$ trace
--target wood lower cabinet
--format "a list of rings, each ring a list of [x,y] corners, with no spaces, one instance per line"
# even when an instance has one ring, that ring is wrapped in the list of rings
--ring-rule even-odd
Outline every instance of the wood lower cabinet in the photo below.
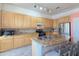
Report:
[[[21,46],[30,45],[31,43],[31,39],[30,35],[24,35],[20,36],[15,36],[14,39],[14,48],[21,47]]]
[[[31,36],[29,35],[18,35],[14,36],[14,40],[13,38],[14,42],[14,48],[21,47],[26,45],[30,45],[32,43],[31,40]]]
[[[32,39],[31,41],[32,37],[29,35],[24,35],[24,38],[25,42],[24,40],[25,45],[31,45],[32,43]]]
[[[32,44],[31,39],[32,39],[32,35],[28,34],[30,35],[27,34],[25,35],[16,35],[12,36],[0,37],[0,52],[3,52],[14,48],[18,48],[24,46],[31,45]]]
[[[1,38],[0,39],[0,52],[1,52],[12,49],[13,47],[13,37],[4,37],[6,38],[3,37]]]
[[[18,35],[14,36],[14,40],[13,38],[14,42],[14,48],[21,47],[25,45],[24,43],[24,39],[22,35]]]

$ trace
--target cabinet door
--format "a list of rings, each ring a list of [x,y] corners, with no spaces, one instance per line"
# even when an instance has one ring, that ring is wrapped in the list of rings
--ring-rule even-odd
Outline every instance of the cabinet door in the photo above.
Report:
[[[31,28],[36,28],[37,19],[33,17],[31,19]]]
[[[1,27],[2,23],[1,25],[2,19],[2,4],[0,2],[0,30],[2,26]]]
[[[31,28],[36,28],[37,24],[37,23],[41,23],[42,21],[42,19],[41,18],[33,17],[31,19]]]
[[[29,35],[25,35],[24,37],[25,41],[24,40],[25,44],[26,45],[31,45],[32,44],[31,39],[33,38]]]
[[[23,28],[23,23],[24,23],[23,19],[23,15],[19,14],[15,14],[15,20],[14,18],[15,22],[15,26],[14,24],[15,28]]]
[[[24,17],[23,21],[24,20],[23,24],[23,28],[31,28],[31,22],[30,24],[31,20],[31,16],[26,16],[28,15],[24,16]]]
[[[48,22],[49,26],[49,27],[53,28],[53,20],[49,20],[49,24]]]
[[[53,20],[47,19],[45,19],[45,27],[48,28],[54,27],[53,26]]]
[[[48,28],[50,24],[49,25],[49,20],[45,19],[44,20],[45,28]]]
[[[23,36],[14,36],[14,48],[20,47],[24,46],[24,40]]]
[[[2,27],[5,28],[14,28],[14,13],[7,12],[3,12],[2,15]]]
[[[57,20],[53,20],[53,28],[57,28],[58,27],[58,23]]]
[[[13,38],[2,38],[0,41],[0,52],[2,52],[13,48]]]
[[[2,26],[1,20],[2,22],[1,17],[2,19],[1,14],[1,10],[0,13],[0,30],[1,28],[1,24]]]

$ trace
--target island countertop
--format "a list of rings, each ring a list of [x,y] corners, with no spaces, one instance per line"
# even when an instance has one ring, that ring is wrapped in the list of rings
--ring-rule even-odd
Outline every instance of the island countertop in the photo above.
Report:
[[[52,37],[50,40],[50,38],[48,39],[42,40],[38,38],[33,38],[32,41],[32,55],[35,56],[41,56],[45,55],[48,51],[52,49],[53,51],[55,47],[58,47],[56,46],[63,44],[61,43],[67,41],[65,37],[63,36],[54,36],[56,37]],[[60,54],[59,52],[58,55]]]
[[[57,36],[59,37],[55,37],[51,39],[42,40],[37,38],[32,39],[43,45],[47,45],[45,46],[52,45],[57,45],[67,40],[66,39],[66,38],[62,36]]]

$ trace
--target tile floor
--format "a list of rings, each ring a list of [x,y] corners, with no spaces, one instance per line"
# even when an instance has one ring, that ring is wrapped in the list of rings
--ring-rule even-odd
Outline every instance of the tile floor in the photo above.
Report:
[[[0,56],[32,56],[32,46],[30,45],[31,46],[26,46],[14,49],[1,53],[0,52]],[[43,49],[45,50],[43,51],[48,53],[45,53],[44,57],[45,56],[57,56],[55,55],[59,56],[58,55],[55,51],[50,51],[50,50],[53,50],[54,46],[53,48],[51,47],[46,47]],[[49,50],[49,52],[46,51],[48,51]]]
[[[26,46],[19,48],[10,50],[2,53],[0,53],[0,56],[31,56],[32,54],[32,50],[31,46]]]

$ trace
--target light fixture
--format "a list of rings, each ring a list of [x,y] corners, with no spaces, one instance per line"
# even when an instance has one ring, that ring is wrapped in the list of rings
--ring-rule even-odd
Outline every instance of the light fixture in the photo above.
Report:
[[[34,8],[38,8],[38,5],[34,4],[33,5]]]
[[[61,8],[59,7],[59,6],[55,8],[57,9]]]
[[[44,7],[40,7],[40,10],[44,9],[42,8]]]

